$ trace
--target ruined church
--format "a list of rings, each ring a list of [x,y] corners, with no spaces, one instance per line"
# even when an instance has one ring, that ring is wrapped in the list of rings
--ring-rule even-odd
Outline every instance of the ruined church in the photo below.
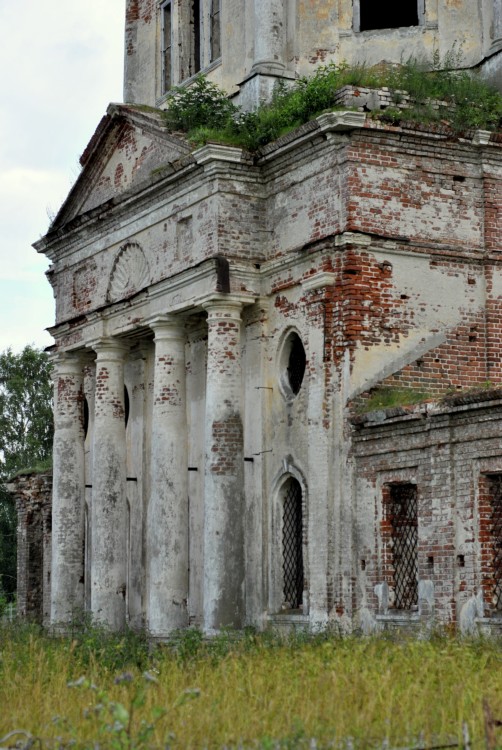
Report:
[[[42,518],[53,548],[43,541],[44,621],[59,628],[81,609],[112,628],[146,628],[152,638],[167,638],[174,629],[197,626],[209,635],[224,627],[332,627],[368,632],[400,625],[414,629],[436,622],[471,632],[502,627],[502,135],[478,130],[456,138],[432,128],[386,124],[351,108],[324,114],[251,155],[238,147],[210,143],[197,149],[165,128],[162,112],[172,86],[188,85],[202,72],[247,111],[270,97],[278,80],[287,84],[329,62],[399,63],[405,55],[443,54],[461,41],[465,66],[500,85],[502,78],[502,0],[409,0],[383,4],[368,0],[126,0],[124,104],[111,104],[81,158],[82,172],[37,250],[52,261],[48,274],[56,302],[54,337],[55,426],[52,507]],[[374,389],[407,389],[424,394],[414,406],[369,407]]]

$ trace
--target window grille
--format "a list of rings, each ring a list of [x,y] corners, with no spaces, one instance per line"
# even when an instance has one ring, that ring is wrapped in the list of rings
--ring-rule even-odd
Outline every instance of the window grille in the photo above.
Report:
[[[418,522],[417,491],[416,485],[410,484],[399,484],[390,486],[390,505],[389,510],[392,529],[392,552],[395,600],[394,605],[396,609],[410,609],[418,604]]]
[[[296,333],[291,335],[291,346],[289,356],[287,369],[289,385],[294,395],[299,393],[304,377],[306,366],[306,355],[303,345],[299,336]]]
[[[495,475],[490,478],[491,491],[490,495],[491,513],[490,518],[491,522],[492,552],[493,595],[492,599],[494,612],[502,613],[502,475]]]
[[[283,507],[283,531],[282,535],[283,547],[283,576],[284,586],[283,590],[285,607],[289,609],[297,609],[302,606],[304,582],[303,557],[303,533],[302,510],[302,493],[300,485],[297,480],[292,478],[286,482]]]

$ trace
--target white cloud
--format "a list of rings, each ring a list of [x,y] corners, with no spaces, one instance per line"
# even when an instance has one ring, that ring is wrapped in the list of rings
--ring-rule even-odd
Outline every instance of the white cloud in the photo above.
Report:
[[[95,130],[110,101],[120,101],[122,94],[124,0],[88,0],[84,3],[73,3],[66,0],[25,0],[22,6],[12,0],[0,0],[0,27],[3,31],[0,49],[0,68],[3,72],[0,89],[0,350],[10,345],[19,350],[25,343],[49,344],[50,340],[42,329],[54,321],[52,291],[43,274],[48,262],[31,248],[31,243],[43,234],[49,223],[47,210],[56,211],[66,196],[78,172],[78,158]]]

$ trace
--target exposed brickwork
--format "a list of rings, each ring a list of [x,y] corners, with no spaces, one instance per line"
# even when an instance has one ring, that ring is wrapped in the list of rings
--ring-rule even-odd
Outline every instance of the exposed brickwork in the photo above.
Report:
[[[347,213],[348,229],[398,238],[402,237],[421,242],[445,243],[466,248],[470,251],[482,247],[484,222],[483,185],[477,162],[468,151],[459,146],[442,145],[442,149],[412,136],[407,138],[404,150],[402,140],[389,134],[383,137],[380,132],[376,138],[366,133],[354,138],[347,152],[350,168],[348,179],[349,196]],[[460,183],[454,178],[458,176],[464,178]]]
[[[499,614],[501,607],[497,606],[500,587],[500,567],[497,563],[500,555],[500,548],[501,540],[499,520],[500,498],[500,479],[502,472],[495,474],[480,474],[478,490],[478,518],[479,528],[478,535],[480,550],[480,563],[481,583],[484,597],[485,609],[485,615],[492,615]]]
[[[281,608],[281,486],[293,476],[302,486],[306,615],[315,627],[334,621],[342,627],[378,627],[377,617],[433,613],[441,623],[459,624],[473,608],[481,617],[484,567],[482,514],[478,524],[479,475],[497,469],[502,408],[497,391],[487,399],[431,403],[436,396],[502,382],[502,265],[498,255],[499,191],[502,145],[494,141],[484,147],[431,129],[405,129],[371,121],[347,131],[324,132],[313,122],[271,144],[253,158],[233,148],[211,144],[190,154],[184,141],[164,131],[158,113],[122,107],[116,108],[88,154],[83,176],[44,247],[52,259],[58,312],[55,334],[59,350],[97,356],[87,388],[90,432],[82,449],[93,548],[90,555],[90,610],[103,611],[120,591],[120,598],[108,621],[121,624],[131,612],[161,637],[172,627],[200,621],[209,633],[223,624],[264,624]],[[388,488],[408,483],[418,488],[418,607],[392,607],[395,579]],[[421,390],[430,398],[419,407],[348,423],[350,405],[381,386]],[[298,335],[306,355],[304,378],[296,393],[288,379],[288,343]],[[146,3],[129,4],[130,22],[140,36],[149,18]],[[123,379],[131,397],[131,419],[124,430]],[[112,548],[115,582],[107,584]],[[124,248],[138,248],[129,263]],[[65,382],[59,393],[64,410]]]
[[[436,618],[444,623],[458,624],[462,609],[477,593],[484,592],[485,615],[489,614],[493,592],[492,564],[493,558],[493,541],[491,531],[490,483],[489,474],[502,469],[502,453],[498,442],[502,421],[502,404],[492,401],[454,407],[432,408],[428,414],[425,408],[417,408],[407,416],[391,416],[380,424],[368,422],[353,433],[353,446],[358,489],[357,512],[365,515],[360,521],[375,533],[375,551],[370,550],[365,562],[364,580],[366,588],[364,596],[369,606],[375,607],[374,586],[385,581],[392,587],[391,528],[386,512],[390,483],[407,481],[416,483],[418,494],[418,579],[433,581]],[[375,507],[375,518],[364,511],[365,507]]]
[[[233,476],[236,471],[240,469],[238,462],[242,461],[242,449],[243,429],[241,419],[239,415],[233,415],[222,421],[214,421],[212,427],[212,451],[217,454],[216,460],[210,463],[210,469],[212,473],[217,474]]]
[[[48,625],[50,614],[51,544],[51,507],[52,473],[35,473],[17,476],[7,487],[15,499],[18,523],[17,532],[17,554],[18,558],[17,571],[17,613]]]

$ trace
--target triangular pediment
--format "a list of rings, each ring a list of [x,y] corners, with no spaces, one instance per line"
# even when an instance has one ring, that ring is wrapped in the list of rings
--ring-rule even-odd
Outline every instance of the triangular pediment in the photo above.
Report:
[[[126,192],[130,193],[150,179],[153,171],[189,155],[190,147],[183,139],[172,135],[165,128],[161,111],[137,106],[112,104],[108,109],[80,160],[83,169],[53,223],[51,229],[62,227],[76,217],[93,209]]]

